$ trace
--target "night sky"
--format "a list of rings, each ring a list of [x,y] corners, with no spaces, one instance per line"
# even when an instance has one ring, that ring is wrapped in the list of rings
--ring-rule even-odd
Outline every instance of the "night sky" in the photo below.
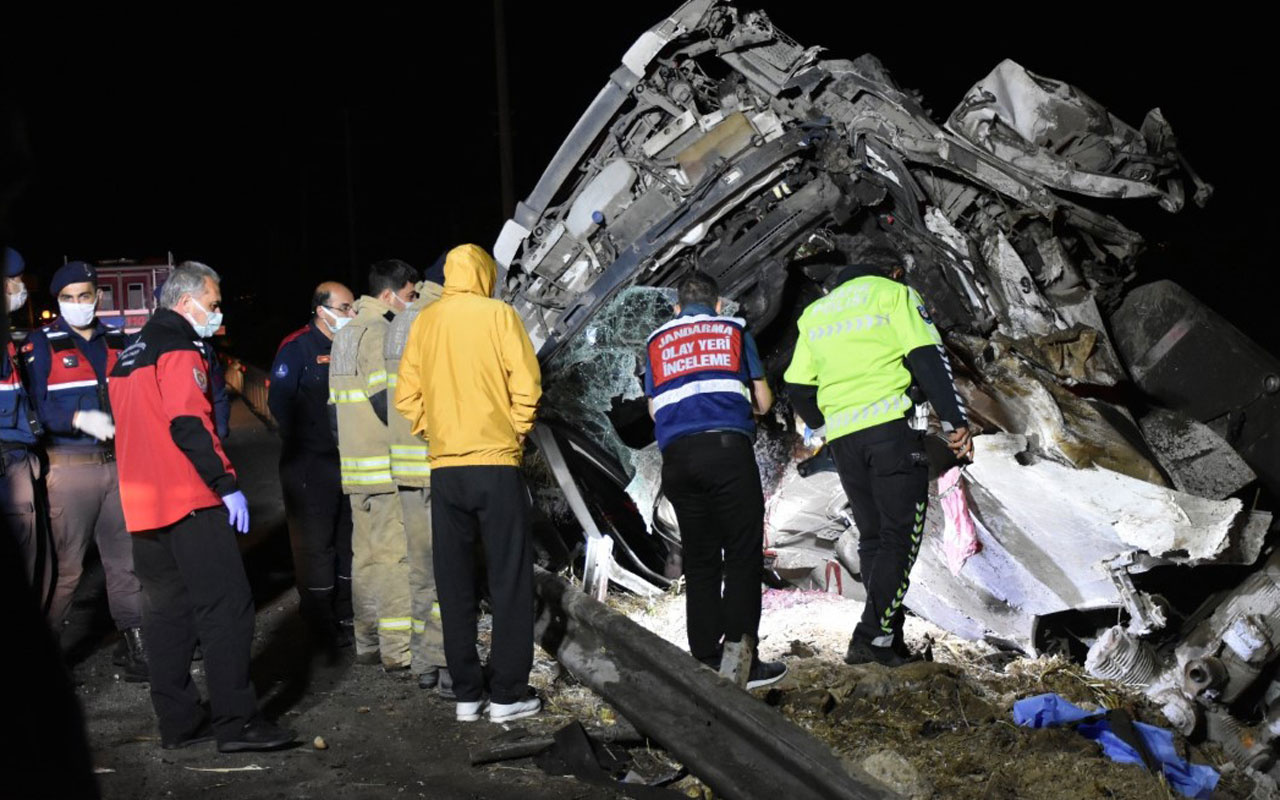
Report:
[[[443,249],[469,240],[490,247],[510,209],[503,208],[499,181],[493,2],[478,0],[447,12],[362,10],[290,19],[222,16],[163,18],[77,17],[71,26],[35,28],[26,37],[10,26],[0,74],[0,235],[25,253],[32,271],[47,276],[65,257],[89,259],[163,257],[204,260],[224,274],[229,350],[255,361],[268,361],[279,339],[305,320],[311,287],[323,278],[345,279],[358,294],[368,262],[393,255],[425,268]],[[1192,166],[1218,189],[1208,208],[1168,215],[1150,203],[1106,208],[1149,239],[1140,280],[1174,277],[1276,354],[1280,349],[1270,287],[1277,211],[1269,78],[1276,73],[1263,23],[1118,16],[1103,7],[1036,19],[968,17],[962,4],[925,15],[917,6],[740,1],[739,8],[764,7],[781,29],[806,46],[822,43],[837,58],[875,52],[903,87],[919,89],[937,120],[946,116],[969,88],[1005,56],[1040,74],[1074,83],[1136,128],[1152,105],[1164,109]],[[506,9],[516,197],[526,196],[555,149],[635,38],[675,7],[675,3],[508,3]],[[1000,8],[987,4],[971,8],[986,16]]]

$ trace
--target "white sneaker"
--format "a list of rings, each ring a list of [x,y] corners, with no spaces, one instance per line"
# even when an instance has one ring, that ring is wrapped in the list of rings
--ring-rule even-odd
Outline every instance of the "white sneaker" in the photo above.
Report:
[[[468,702],[457,702],[456,707],[456,719],[460,722],[471,722],[478,721],[483,713],[489,706],[489,700],[483,697],[481,700]]]
[[[535,696],[510,704],[492,703],[489,707],[489,718],[491,722],[502,723],[534,716],[541,710],[541,700]]]

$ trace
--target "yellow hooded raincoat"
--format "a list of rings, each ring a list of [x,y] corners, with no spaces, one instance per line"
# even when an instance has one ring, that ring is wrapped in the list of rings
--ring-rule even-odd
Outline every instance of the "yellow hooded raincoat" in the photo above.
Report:
[[[496,280],[496,264],[483,248],[470,244],[453,248],[446,257],[442,298],[423,309],[413,324],[401,359],[395,395],[396,409],[410,421],[412,431],[429,441],[431,468],[483,465],[521,465],[522,439],[532,429],[541,392],[540,367],[520,317],[510,305],[491,297]]]

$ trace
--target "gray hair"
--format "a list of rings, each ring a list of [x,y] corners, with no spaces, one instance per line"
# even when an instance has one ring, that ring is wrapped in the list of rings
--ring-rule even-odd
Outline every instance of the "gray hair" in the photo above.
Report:
[[[161,307],[171,309],[176,306],[183,296],[202,292],[206,277],[216,284],[220,284],[220,277],[217,272],[203,263],[192,261],[185,261],[176,267],[162,286],[159,300]]]

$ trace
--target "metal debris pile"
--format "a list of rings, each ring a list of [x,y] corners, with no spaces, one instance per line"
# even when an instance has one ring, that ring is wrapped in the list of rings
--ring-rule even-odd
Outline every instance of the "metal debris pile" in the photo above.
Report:
[[[1110,213],[1126,202],[1154,202],[1172,214],[1208,202],[1213,190],[1191,168],[1158,107],[1135,126],[1120,120],[1076,87],[1005,60],[974,85],[945,120],[935,120],[874,55],[838,59],[789,39],[762,12],[741,10],[725,0],[690,0],[636,40],[506,226],[494,247],[509,298],[525,320],[546,372],[545,424],[529,469],[543,516],[539,542],[551,567],[586,561],[588,582],[599,593],[602,575],[640,595],[661,592],[679,575],[680,531],[661,493],[658,464],[640,385],[645,334],[667,315],[671,287],[693,268],[711,273],[748,322],[775,386],[791,355],[799,310],[831,288],[840,267],[871,248],[895,250],[942,332],[957,369],[957,385],[983,434],[962,482],[981,547],[953,570],[938,545],[944,524],[936,501],[907,604],[914,612],[967,639],[1032,654],[1065,653],[1097,675],[1145,688],[1173,728],[1222,743],[1236,764],[1278,774],[1276,742],[1280,735],[1280,569],[1273,509],[1280,494],[1280,363],[1174,283],[1135,284],[1144,238]],[[857,597],[856,533],[830,465],[805,447],[784,400],[763,426],[757,452],[769,493],[766,543],[777,577],[798,587]]]

